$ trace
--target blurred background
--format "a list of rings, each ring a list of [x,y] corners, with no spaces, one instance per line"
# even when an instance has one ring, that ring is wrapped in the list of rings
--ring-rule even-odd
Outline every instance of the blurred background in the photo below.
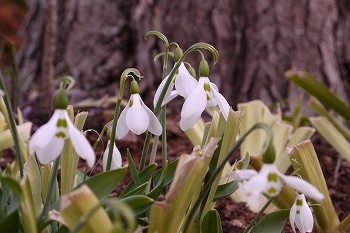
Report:
[[[148,103],[152,102],[153,95],[161,80],[161,58],[154,63],[153,57],[164,50],[164,44],[157,38],[142,39],[147,31],[156,30],[167,36],[169,42],[175,41],[185,50],[194,43],[201,41],[212,44],[220,52],[220,61],[215,65],[211,62],[211,81],[215,83],[234,108],[237,103],[255,99],[260,99],[269,105],[279,102],[286,102],[285,109],[290,108],[302,92],[283,76],[287,70],[305,70],[310,72],[348,103],[349,95],[350,50],[350,2],[345,0],[297,0],[293,1],[273,0],[184,0],[180,1],[158,0],[102,0],[96,1],[58,0],[0,0],[1,68],[13,93],[20,91],[22,95],[13,99],[15,105],[31,100],[48,105],[61,75],[69,74],[76,78],[77,86],[72,94],[72,102],[92,97],[96,99],[115,95],[118,91],[118,81],[121,74],[128,67],[136,67],[145,78],[140,83],[141,93]],[[200,58],[199,53],[193,53],[186,59],[197,70]],[[12,59],[8,48],[13,48],[17,51]],[[212,61],[212,55],[205,53],[207,60]],[[174,64],[170,58],[169,68]]]

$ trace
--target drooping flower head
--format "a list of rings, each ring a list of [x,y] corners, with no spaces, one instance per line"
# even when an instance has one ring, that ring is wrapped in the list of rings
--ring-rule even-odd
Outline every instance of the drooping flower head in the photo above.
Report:
[[[196,86],[197,85],[197,81],[190,73],[186,68],[184,63],[181,63],[179,68],[178,68],[177,72],[173,77],[168,87],[161,105],[162,106],[166,104],[179,95],[185,98],[189,97],[188,96]],[[164,78],[159,86],[156,91],[153,103],[154,107],[156,107],[156,105],[165,86],[165,85],[169,78],[170,73],[166,78]],[[175,62],[179,62],[178,61],[182,55],[182,51],[180,47],[176,48],[174,54],[174,58]],[[175,86],[175,91],[174,89]]]
[[[77,129],[71,121],[67,111],[68,101],[68,97],[66,91],[60,88],[57,93],[55,99],[55,110],[50,120],[39,128],[33,135],[29,143],[29,153],[32,155],[36,154],[40,163],[45,164],[49,163],[57,158],[62,153],[64,142],[66,139],[70,139],[76,152],[81,158],[85,159],[89,167],[93,167],[95,160],[95,154],[90,144],[81,131]]]
[[[162,127],[158,119],[154,114],[144,103],[141,98],[139,94],[139,88],[137,83],[134,79],[131,83],[130,89],[131,95],[129,100],[126,106],[123,111],[122,111],[117,123],[117,131],[116,129],[117,138],[121,139],[127,134],[129,130],[138,135],[142,134],[147,130],[151,132],[152,134],[156,135],[160,135],[162,131]]]
[[[114,139],[113,142],[113,150],[111,164],[110,170],[114,170],[121,167],[122,165],[122,159],[120,151],[118,149],[115,144]],[[103,156],[103,171],[106,171],[107,164],[109,151],[109,146],[111,142],[111,140],[108,140],[107,146]]]
[[[312,232],[313,228],[314,221],[311,209],[308,205],[304,194],[298,194],[293,205],[290,210],[290,223],[294,232],[296,232],[295,228],[295,224],[301,233]]]
[[[230,106],[225,98],[220,94],[216,85],[209,80],[209,66],[206,60],[203,59],[200,64],[200,77],[196,86],[186,99],[183,105],[181,112],[181,117],[180,126],[182,130],[186,130],[192,127],[199,119],[202,113],[206,107],[218,106],[220,110],[227,121]],[[182,86],[186,84],[185,83],[180,85]]]

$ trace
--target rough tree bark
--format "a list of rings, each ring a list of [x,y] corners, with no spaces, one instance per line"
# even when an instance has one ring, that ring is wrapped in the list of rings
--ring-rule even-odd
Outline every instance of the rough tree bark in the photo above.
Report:
[[[268,103],[287,98],[294,99],[301,92],[284,78],[284,72],[290,69],[309,71],[343,98],[349,98],[350,46],[350,5],[347,0],[297,0],[293,1],[273,0],[215,0],[210,1],[196,0],[169,1],[165,0],[140,0],[136,1],[112,0],[89,1],[61,0],[58,4],[57,52],[55,58],[55,73],[70,73],[77,79],[80,87],[88,92],[100,94],[117,87],[116,83],[122,71],[128,67],[137,67],[145,78],[141,83],[141,90],[154,91],[161,78],[161,62],[153,62],[153,57],[164,49],[162,43],[154,37],[143,41],[144,34],[150,30],[157,30],[165,34],[169,40],[178,42],[184,50],[197,41],[203,41],[211,44],[219,50],[220,60],[217,65],[211,65],[211,78],[233,105],[239,102],[259,98]],[[31,74],[40,78],[40,61],[42,57],[42,48],[45,20],[44,15],[46,0],[29,0],[30,10],[23,30],[25,41],[18,56],[22,79]],[[199,54],[191,55],[187,60],[198,66]],[[213,59],[207,53],[208,61]]]

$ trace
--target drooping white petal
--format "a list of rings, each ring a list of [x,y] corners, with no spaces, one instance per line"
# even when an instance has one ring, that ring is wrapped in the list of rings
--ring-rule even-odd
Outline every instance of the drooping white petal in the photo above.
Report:
[[[309,206],[308,205],[304,195],[302,194],[300,194],[302,201],[302,205],[300,211],[300,217],[303,227],[303,228],[305,231],[306,232],[312,232],[313,228],[314,221],[313,218],[312,212]]]
[[[202,113],[205,109],[207,101],[206,98],[206,93],[203,88],[199,84],[194,90],[190,96],[186,99],[183,105],[181,112],[181,118],[182,124],[188,126],[181,130],[186,130],[194,125],[199,118]],[[185,123],[188,119],[190,121],[190,119],[192,120],[191,124],[187,124]],[[194,123],[192,122],[195,121]]]
[[[110,169],[113,170],[114,170],[121,167],[122,165],[122,159],[121,154],[117,147],[116,146],[114,142],[113,151],[111,165]],[[106,171],[107,162],[108,158],[109,148],[110,140],[109,140],[105,151],[103,157],[103,171]]]
[[[143,103],[142,106],[145,110],[147,113],[149,118],[149,122],[148,131],[149,131],[153,134],[158,136],[161,135],[162,131],[162,127],[158,119],[150,109]]]
[[[116,130],[116,135],[118,139],[120,139],[124,137],[129,131],[129,129],[126,122],[126,117],[129,107],[129,106],[130,100],[124,109],[121,113],[118,120]]]
[[[189,129],[195,125],[198,121],[201,116],[202,112],[198,112],[198,113],[191,116],[187,118],[181,118],[180,122],[180,126],[181,130],[185,131]]]
[[[150,120],[146,111],[141,104],[141,99],[139,95],[140,94],[132,94],[131,99],[133,100],[133,104],[132,105],[127,112],[126,117],[126,123],[128,128],[134,133],[138,135],[139,135],[145,132],[148,128]]]
[[[265,190],[267,185],[268,185],[267,176],[257,175],[256,175],[247,182],[242,185],[243,189],[249,194],[259,195],[260,194]]]
[[[54,136],[56,133],[56,125],[60,114],[59,110],[56,110],[53,114],[50,120],[45,124],[40,127],[33,135],[30,140],[29,145],[29,152],[32,156],[38,148],[44,148],[52,141]]]
[[[285,183],[294,189],[302,193],[318,202],[320,202],[323,200],[324,196],[318,189],[311,184],[304,180],[298,177],[292,176],[288,176],[281,174],[278,175],[285,181]]]
[[[176,77],[175,84],[175,88],[179,94],[180,95],[186,98],[189,96],[196,87],[198,83],[196,79],[192,76],[191,75],[183,63],[182,63],[179,68],[179,72],[177,76]]]
[[[67,114],[66,122],[67,120],[68,131],[70,139],[74,148],[76,152],[82,159],[86,160],[88,166],[91,168],[94,166],[95,160],[95,154],[91,145],[82,132],[77,129],[70,120]]]
[[[54,160],[61,154],[63,147],[64,143],[64,139],[63,138],[53,137],[50,143],[44,147],[42,148],[37,148],[36,150],[36,154],[38,159],[41,164],[47,164]]]
[[[296,232],[295,227],[296,211],[297,211],[296,202],[297,199],[296,199],[290,210],[289,221],[290,219],[290,224],[294,232]]]
[[[229,175],[230,178],[234,180],[245,180],[250,179],[258,174],[258,172],[252,169],[244,169],[242,170],[236,170],[230,174]]]
[[[216,88],[212,88],[212,90],[217,101],[218,107],[219,105],[220,110],[223,114],[224,118],[227,120],[229,112],[230,106],[227,101],[219,92],[214,89]]]
[[[160,98],[161,93],[164,88],[165,84],[169,78],[169,76],[165,77],[167,78],[164,78],[157,89],[155,94],[153,103],[154,107],[155,107],[157,103],[159,98]],[[171,81],[169,86],[167,90],[161,105],[162,106],[167,103],[171,100],[170,97],[172,91],[174,87],[174,83],[175,82]]]

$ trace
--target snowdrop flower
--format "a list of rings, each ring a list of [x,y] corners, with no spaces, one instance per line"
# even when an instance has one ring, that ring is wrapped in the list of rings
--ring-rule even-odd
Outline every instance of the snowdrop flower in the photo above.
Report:
[[[226,99],[220,94],[216,85],[210,82],[208,77],[209,73],[209,68],[208,63],[203,59],[200,64],[200,77],[198,81],[197,85],[191,93],[186,99],[183,105],[181,112],[181,118],[180,125],[181,129],[185,131],[193,126],[199,119],[202,113],[206,107],[219,106],[220,110],[227,121],[230,107]]]
[[[181,63],[179,68],[177,74],[175,74],[166,92],[163,100],[161,106],[162,106],[166,104],[179,95],[183,97],[187,98],[196,86],[197,85],[197,81],[190,73],[185,66],[184,63]],[[165,84],[169,78],[169,74],[165,79],[163,79],[156,92],[155,95],[153,103],[154,107],[155,107],[159,99],[161,93],[164,88]],[[176,62],[179,60],[182,55],[182,51],[180,48],[176,48],[174,54],[175,52],[174,58]],[[174,89],[174,86],[176,90],[172,90]]]
[[[33,135],[29,143],[29,152],[32,156],[35,152],[38,159],[43,165],[49,163],[57,158],[61,153],[63,149],[64,141],[69,138],[76,152],[81,158],[85,159],[89,167],[93,167],[95,160],[95,154],[90,144],[81,131],[77,129],[71,121],[66,108],[68,104],[68,99],[67,95],[63,89],[60,89],[56,95],[55,104],[56,109],[48,122],[40,127]]]
[[[131,83],[130,91],[131,93],[130,99],[127,105],[121,113],[117,123],[117,138],[121,139],[127,134],[129,130],[138,135],[141,134],[147,130],[151,132],[152,134],[156,135],[160,135],[162,131],[162,127],[158,119],[154,114],[143,102],[139,94],[139,90],[137,82],[134,79]]]
[[[319,202],[321,202],[324,196],[320,191],[311,184],[304,180],[298,177],[285,175],[278,171],[277,167],[273,164],[264,163],[260,171],[256,172],[255,170],[247,169],[241,170],[237,170],[230,174],[229,177],[236,180],[250,180],[246,183],[240,185],[248,194],[252,194],[256,195],[264,193],[271,197],[279,194],[282,188],[283,183],[285,183],[294,189]]]
[[[298,194],[292,207],[291,206],[290,215],[290,223],[294,232],[296,232],[295,228],[295,224],[301,233],[312,232],[314,221],[313,217],[312,212],[306,201],[305,195],[303,194]]]
[[[122,159],[121,154],[117,147],[116,146],[114,141],[113,144],[114,142],[112,157],[110,170],[114,170],[121,167],[122,165]],[[103,156],[103,171],[106,171],[108,156],[109,152],[109,148],[110,140],[108,140],[107,146]]]

